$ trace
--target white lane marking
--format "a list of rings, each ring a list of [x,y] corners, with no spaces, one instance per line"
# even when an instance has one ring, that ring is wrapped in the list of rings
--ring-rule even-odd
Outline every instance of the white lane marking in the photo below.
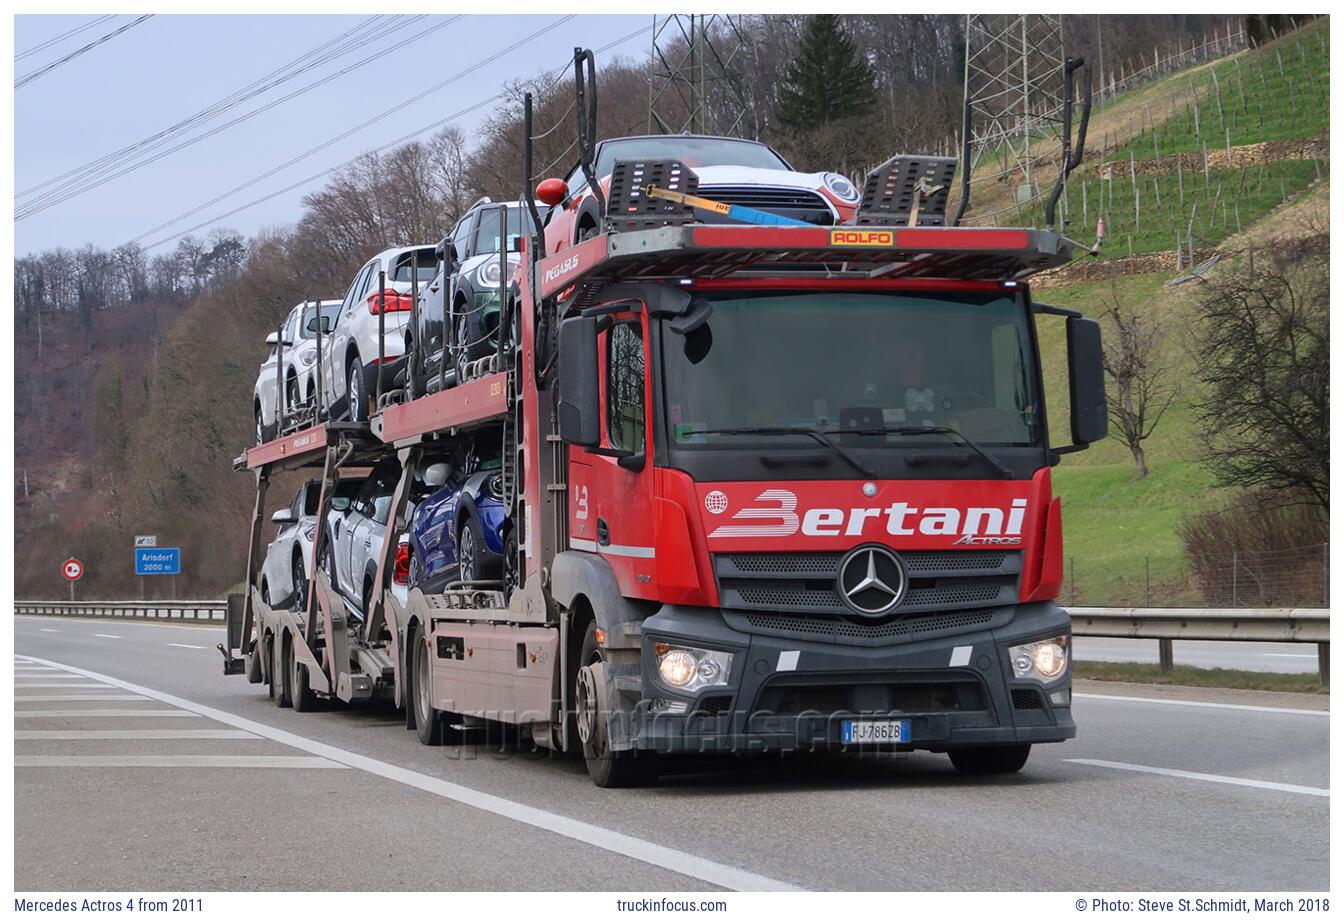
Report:
[[[1264,653],[1266,657],[1297,658],[1317,658],[1317,655],[1296,653]]]
[[[1179,778],[1273,790],[1328,798],[1330,794],[1329,789],[1257,780],[1231,776],[1203,773],[1094,759],[1065,759],[1065,762],[1114,769]]]
[[[1315,710],[1207,702],[1172,699],[1164,699],[1085,693],[1074,693],[1073,698],[1148,704],[1177,705],[1234,710],[1324,717],[1328,718],[1330,714],[1328,710]]]
[[[27,659],[98,679],[221,722],[330,760],[455,801],[468,806],[611,852],[732,890],[759,891],[763,890],[796,891],[801,889],[784,882],[572,818],[547,811],[361,755],[182,698],[55,661],[31,657]]]
[[[78,675],[70,675],[53,669],[46,672],[32,672],[26,673],[16,670],[15,675],[15,681],[50,680],[56,680],[77,683],[95,683],[89,678]]]
[[[118,624],[122,626],[142,626],[156,628],[166,628],[222,631],[223,621],[215,621],[211,624],[191,625],[187,624],[166,622],[165,619],[153,618],[138,620],[125,620]],[[16,615],[15,620],[46,620],[51,618],[38,615]],[[86,625],[95,620],[88,618],[77,618],[74,622],[81,623]],[[57,632],[61,630],[39,627],[40,631],[49,632]]]
[[[263,740],[252,733],[234,729],[201,729],[197,730],[145,729],[127,730],[105,729],[73,730],[17,730],[13,733],[16,740],[225,740]]]
[[[118,635],[102,634],[92,634],[96,637],[106,638],[113,639],[120,639],[123,637]]]
[[[59,632],[60,630],[52,628],[40,628],[40,631],[45,632],[52,633]]]
[[[178,643],[173,643],[165,643],[169,646],[190,649],[205,649],[208,647],[202,646]]]
[[[148,701],[147,697],[137,694],[122,694],[101,693],[97,694],[82,694],[48,695],[44,694],[14,697],[15,702],[53,702],[76,701]]]
[[[41,689],[52,689],[89,690],[102,689],[100,684],[89,682],[55,681],[26,681],[16,680],[16,690]]]
[[[162,755],[138,754],[134,755],[15,755],[14,762],[15,767],[171,767],[204,768],[209,767],[234,768],[345,769],[343,765],[321,757],[282,755]]]
[[[142,718],[147,717],[171,717],[200,718],[199,714],[176,710],[92,709],[73,709],[69,710],[15,710],[14,718],[72,718],[95,717],[99,718],[124,717]]]

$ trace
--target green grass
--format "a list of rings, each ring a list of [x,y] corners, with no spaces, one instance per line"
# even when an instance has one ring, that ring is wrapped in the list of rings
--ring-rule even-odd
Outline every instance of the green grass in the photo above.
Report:
[[[1329,40],[1328,19],[1314,21],[1266,46],[1230,57],[1193,75],[1175,75],[1151,104],[1153,124],[1114,151],[1105,153],[1107,160],[1128,161],[1131,154],[1139,159],[1210,149],[1284,139],[1313,137],[1329,133]]]
[[[1157,665],[1120,662],[1097,662],[1075,661],[1072,670],[1075,678],[1120,682],[1304,693],[1311,694],[1328,694],[1329,688],[1321,683],[1316,674],[1287,674],[1254,672],[1220,668],[1206,669],[1177,665],[1167,674],[1162,673]]]

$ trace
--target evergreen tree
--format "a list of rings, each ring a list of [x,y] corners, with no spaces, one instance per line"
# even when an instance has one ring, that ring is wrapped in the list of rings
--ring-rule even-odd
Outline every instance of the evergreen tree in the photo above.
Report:
[[[859,53],[854,43],[843,29],[837,15],[819,14],[810,17],[805,27],[794,60],[787,69],[785,81],[780,88],[777,118],[781,127],[791,134],[805,134],[825,125],[867,114],[875,107],[876,99],[874,76],[868,62]]]

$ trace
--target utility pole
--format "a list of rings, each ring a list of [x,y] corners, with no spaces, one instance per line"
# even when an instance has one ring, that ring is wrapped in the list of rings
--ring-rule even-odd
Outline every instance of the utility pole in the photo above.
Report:
[[[648,132],[667,134],[691,133],[757,137],[759,129],[737,66],[750,44],[742,15],[716,14],[675,14],[660,16],[655,14],[650,59]]]

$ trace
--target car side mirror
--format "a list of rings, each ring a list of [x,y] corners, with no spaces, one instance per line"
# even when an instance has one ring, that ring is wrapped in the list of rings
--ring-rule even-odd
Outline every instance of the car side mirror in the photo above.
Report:
[[[265,343],[271,347],[275,347],[279,342],[279,336],[277,332],[270,332],[266,338]]]
[[[297,519],[289,508],[278,510],[272,514],[271,521],[276,524],[287,525],[297,523]]]
[[[339,496],[331,498],[331,506],[332,510],[343,513],[348,511],[351,505],[349,497]]]
[[[563,179],[556,178],[546,178],[539,183],[536,190],[536,198],[551,207],[555,207],[564,201],[567,196],[567,186]]]
[[[451,474],[451,465],[445,462],[430,464],[425,470],[423,476],[424,484],[431,489],[438,489],[447,483]]]
[[[1100,323],[1094,320],[1079,316],[1070,316],[1066,322],[1066,327],[1072,439],[1075,445],[1087,445],[1105,438],[1108,430],[1107,404]]]
[[[598,375],[597,318],[579,316],[563,320],[559,330],[559,387],[558,424],[560,437],[565,442],[588,448],[597,447],[600,441],[600,416]]]

